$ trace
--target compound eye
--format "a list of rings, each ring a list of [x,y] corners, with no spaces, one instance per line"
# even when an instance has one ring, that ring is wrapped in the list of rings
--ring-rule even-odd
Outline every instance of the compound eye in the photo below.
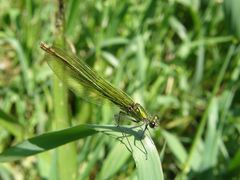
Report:
[[[154,128],[156,125],[154,121],[153,121],[149,123],[149,126],[152,128]]]

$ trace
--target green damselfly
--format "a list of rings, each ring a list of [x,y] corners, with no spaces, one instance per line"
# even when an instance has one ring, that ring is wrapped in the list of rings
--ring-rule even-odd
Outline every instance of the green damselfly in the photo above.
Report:
[[[48,53],[47,61],[50,66],[60,79],[65,82],[69,86],[75,86],[70,84],[72,78],[81,84],[81,85],[85,86],[93,91],[109,100],[120,108],[121,110],[118,117],[123,114],[130,116],[134,122],[138,123],[141,122],[145,123],[145,127],[144,132],[148,126],[152,128],[156,127],[159,122],[159,119],[157,115],[152,116],[151,117],[139,103],[135,103],[131,97],[121,90],[115,87],[109,82],[107,81],[96,72],[89,67],[86,63],[74,55],[66,52],[59,48],[54,46],[49,46],[42,42],[40,46],[44,51]],[[64,72],[60,71],[55,67],[56,63],[64,67]],[[65,78],[63,73],[67,73],[68,80]],[[55,65],[51,63],[55,61]]]

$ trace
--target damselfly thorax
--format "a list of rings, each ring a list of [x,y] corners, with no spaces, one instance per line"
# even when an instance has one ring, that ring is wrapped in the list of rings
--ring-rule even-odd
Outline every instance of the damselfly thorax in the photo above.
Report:
[[[134,122],[142,122],[146,124],[145,130],[146,129],[148,125],[152,128],[156,127],[157,126],[159,121],[159,117],[156,115],[152,116],[148,115],[148,114],[142,106],[138,103],[134,103],[130,105],[127,110],[124,110],[127,114],[135,119]]]

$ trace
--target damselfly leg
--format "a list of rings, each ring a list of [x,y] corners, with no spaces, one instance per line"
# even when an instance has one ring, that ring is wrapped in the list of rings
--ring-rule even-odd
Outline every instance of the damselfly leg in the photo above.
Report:
[[[115,120],[116,122],[116,124],[119,128],[120,121],[123,120],[129,120],[136,123],[140,122],[138,121],[134,118],[132,117],[127,113],[123,111],[118,112],[120,113],[114,115]]]

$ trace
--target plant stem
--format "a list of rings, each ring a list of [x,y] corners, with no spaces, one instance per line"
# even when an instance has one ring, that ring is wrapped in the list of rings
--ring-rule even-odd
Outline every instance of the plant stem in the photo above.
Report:
[[[54,97],[54,128],[58,129],[62,129],[67,128],[72,125],[69,117],[68,96],[68,91],[66,86],[58,79],[56,75],[54,75],[54,85],[53,89]],[[59,175],[58,173],[59,179],[65,180],[63,179],[76,179],[77,175],[77,166],[76,149],[76,145],[75,143],[71,143],[61,147],[57,149],[57,164]],[[62,0],[56,0],[56,5],[58,9],[56,16],[56,27],[54,37],[55,35],[55,43],[63,47],[65,47],[65,40],[64,36],[65,30],[64,24],[65,25],[64,1]],[[64,68],[60,67],[59,66],[61,73],[62,71],[62,76],[64,76]]]

